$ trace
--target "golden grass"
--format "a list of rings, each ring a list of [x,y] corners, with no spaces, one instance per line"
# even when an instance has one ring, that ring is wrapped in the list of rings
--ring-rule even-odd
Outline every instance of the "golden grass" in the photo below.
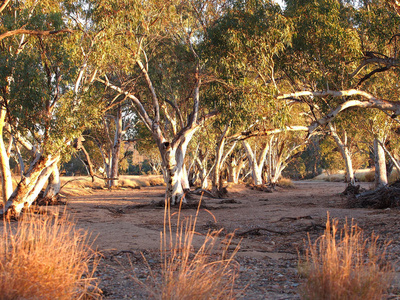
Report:
[[[290,179],[281,177],[278,182],[278,186],[280,186],[286,188],[293,188],[295,187],[293,181]]]
[[[91,177],[85,176],[77,176],[75,177],[61,177],[61,184],[63,187],[61,193],[65,195],[78,195],[91,194],[93,190],[106,189],[106,181],[97,178],[92,182]],[[163,176],[159,175],[143,175],[139,176],[131,175],[124,175],[119,177],[119,188],[136,188],[152,186],[160,185],[164,185],[164,181]]]
[[[79,231],[75,228],[74,224],[69,221],[67,217],[63,217],[44,215],[37,216],[25,214],[18,224],[3,222],[3,234],[0,244],[0,299],[61,299],[94,299],[99,298],[97,284],[93,274],[96,264],[96,255],[87,245],[88,237],[87,233]]]
[[[338,231],[338,221],[334,219],[330,220],[329,215],[326,224],[326,229],[323,235],[313,243],[309,240],[309,246],[304,260],[300,260],[299,267],[299,272],[305,274],[306,280],[301,290],[302,299],[324,300],[343,299],[354,300],[381,299],[389,287],[392,279],[392,268],[385,260],[386,249],[388,244],[387,242],[381,247],[378,243],[378,236],[373,234],[370,239],[365,239],[362,230],[356,225],[351,225],[345,224],[342,230]]]
[[[204,240],[196,251],[194,239],[200,237],[195,232],[199,209],[194,217],[188,217],[181,220],[180,209],[177,217],[176,230],[172,228],[171,214],[168,206],[165,211],[164,226],[164,231],[161,235],[160,245],[162,262],[161,280],[154,278],[155,288],[150,289],[151,295],[156,299],[180,300],[235,299],[234,288],[235,281],[238,273],[238,264],[235,262],[234,257],[240,247],[238,245],[230,252],[233,235],[228,235],[221,238],[221,230],[210,232],[203,236]]]
[[[390,175],[388,179],[389,184],[391,184],[395,182],[400,180],[400,175],[397,169],[394,169]]]
[[[332,182],[343,182],[345,179],[345,171],[341,170],[334,173],[330,174],[329,174],[325,171],[321,174],[313,178],[313,180],[320,180]],[[372,169],[366,168],[368,169],[360,169],[355,172],[355,177],[358,181],[363,182],[373,182],[374,180],[375,173],[373,167]]]

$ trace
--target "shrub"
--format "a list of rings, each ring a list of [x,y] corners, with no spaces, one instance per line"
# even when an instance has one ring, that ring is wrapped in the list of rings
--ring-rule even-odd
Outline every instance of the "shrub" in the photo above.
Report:
[[[396,182],[400,180],[400,175],[397,169],[393,170],[391,174],[389,176],[388,180],[389,184],[394,184],[392,183]]]
[[[54,217],[47,215],[34,216],[27,213],[17,224],[4,222],[3,229],[3,236],[0,242],[0,299],[76,299],[81,299],[89,295],[93,299],[98,298],[97,282],[92,275],[96,266],[96,255],[87,245],[88,237],[87,233],[76,230],[74,224],[69,221],[67,217]]]
[[[347,222],[338,235],[338,220],[329,221],[329,213],[326,225],[326,229],[323,235],[313,243],[309,240],[309,245],[304,262],[299,262],[306,277],[306,281],[302,287],[301,292],[303,299],[352,299],[381,299],[386,290],[389,288],[392,277],[392,269],[390,265],[385,262],[385,256],[387,245],[379,246],[377,242],[378,238],[376,235],[372,235],[370,239],[364,239],[363,233],[361,229],[355,225],[348,226]]]
[[[375,180],[375,171],[373,170],[365,174],[364,179],[365,180],[359,180],[361,181],[370,182],[374,182]]]
[[[285,178],[281,177],[278,182],[278,186],[280,186],[286,188],[294,188],[294,185],[292,180],[288,178]]]

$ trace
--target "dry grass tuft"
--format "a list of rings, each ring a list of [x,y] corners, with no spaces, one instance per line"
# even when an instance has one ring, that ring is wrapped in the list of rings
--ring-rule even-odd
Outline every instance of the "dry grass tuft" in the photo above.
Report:
[[[295,187],[293,181],[290,179],[289,178],[285,178],[281,177],[278,182],[278,186],[280,186],[284,188],[293,188]]]
[[[44,215],[35,216],[26,214],[17,224],[4,222],[3,229],[3,236],[0,242],[0,299],[58,299],[62,300],[77,299],[95,299],[100,298],[96,279],[92,276],[97,263],[96,255],[87,245],[88,237],[87,233],[76,230],[74,224],[69,221],[67,217],[63,217]]]
[[[400,180],[400,175],[397,169],[396,170],[395,168],[389,176],[388,180],[389,184],[394,184],[392,183],[396,182]]]
[[[338,221],[334,219],[330,220],[328,216],[325,233],[312,244],[309,238],[309,247],[306,253],[305,261],[300,261],[301,271],[306,277],[306,281],[301,290],[303,299],[352,299],[381,299],[389,287],[392,279],[392,268],[385,260],[385,256],[388,243],[380,247],[377,241],[379,237],[373,234],[370,239],[365,239],[362,231],[358,226],[353,224],[349,227],[346,223],[344,227],[338,234]]]
[[[63,186],[61,193],[65,195],[74,195],[91,194],[95,190],[107,189],[105,181],[101,179],[95,178],[93,183],[91,177],[85,176],[67,177],[65,176],[60,178]],[[163,176],[159,175],[143,175],[139,176],[133,175],[123,175],[119,177],[119,184],[118,182],[120,188],[129,188],[136,189],[141,187],[145,187],[159,185],[164,185],[164,181]]]
[[[371,171],[365,174],[364,176],[364,180],[359,180],[361,181],[370,182],[374,182],[375,180],[375,171],[373,171],[375,170]]]
[[[221,238],[221,230],[207,233],[205,237],[197,235],[195,231],[198,212],[198,210],[195,217],[189,217],[181,220],[180,211],[177,217],[176,230],[173,231],[170,210],[166,207],[164,231],[161,240],[161,256],[162,260],[161,281],[154,280],[156,287],[150,291],[152,296],[156,299],[196,300],[201,299],[205,300],[210,299],[235,299],[234,290],[235,279],[237,278],[238,270],[238,264],[234,261],[234,257],[238,250],[239,246],[230,251],[233,235],[229,235]],[[203,239],[198,250],[194,250],[199,239]]]

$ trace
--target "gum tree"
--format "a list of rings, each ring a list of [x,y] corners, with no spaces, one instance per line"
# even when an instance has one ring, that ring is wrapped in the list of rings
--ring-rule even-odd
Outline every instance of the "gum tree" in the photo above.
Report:
[[[202,56],[196,45],[204,36],[204,29],[212,19],[218,17],[219,1],[129,1],[111,0],[96,3],[94,19],[101,36],[101,41],[98,45],[96,56],[102,59],[96,62],[98,73],[97,81],[116,93],[129,99],[143,123],[151,133],[161,155],[166,181],[166,198],[172,205],[183,199],[182,179],[186,152],[188,144],[195,133],[208,119],[216,115],[216,112],[204,105],[202,91],[206,79]]]
[[[32,157],[27,161],[31,162],[11,195],[4,195],[5,206],[4,210],[9,215],[18,216],[24,207],[29,207],[47,182],[51,174],[56,175],[57,164],[61,157],[68,152],[69,143],[79,135],[96,110],[89,95],[79,94],[83,81],[79,79],[80,72],[79,68],[83,63],[81,54],[76,51],[78,42],[84,48],[79,32],[72,31],[77,24],[67,17],[66,12],[71,8],[67,2],[52,1],[46,2],[16,1],[11,3],[6,1],[2,7],[0,36],[3,40],[1,51],[0,73],[2,109],[6,112],[6,117],[2,119],[1,129],[7,124],[11,138],[31,149]],[[46,192],[50,194],[58,191],[51,192],[50,186]],[[2,151],[2,161],[6,160]],[[57,189],[55,184],[52,189]]]

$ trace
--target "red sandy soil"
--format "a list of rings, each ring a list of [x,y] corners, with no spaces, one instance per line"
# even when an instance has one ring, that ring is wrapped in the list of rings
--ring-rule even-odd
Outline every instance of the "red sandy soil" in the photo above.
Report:
[[[303,279],[298,274],[297,267],[299,254],[304,252],[307,233],[313,241],[322,234],[328,211],[331,217],[337,218],[342,225],[346,219],[355,221],[365,231],[367,236],[373,231],[379,235],[381,240],[393,240],[388,249],[388,257],[394,264],[398,262],[400,251],[400,210],[396,209],[376,210],[372,209],[346,209],[346,199],[339,196],[346,188],[346,183],[309,181],[295,182],[295,188],[278,188],[272,193],[257,191],[243,185],[232,185],[228,187],[228,193],[224,199],[215,199],[203,198],[206,209],[200,209],[197,228],[199,238],[209,230],[224,228],[223,233],[236,233],[232,247],[240,243],[240,249],[236,257],[239,266],[239,276],[236,282],[236,289],[239,299],[300,299],[298,291]],[[140,282],[151,284],[151,269],[156,275],[160,268],[160,234],[163,230],[164,216],[164,208],[152,206],[139,207],[135,205],[158,202],[164,199],[164,186],[135,189],[104,191],[97,191],[90,195],[78,196],[68,196],[67,201],[67,210],[76,221],[78,227],[89,231],[96,238],[94,244],[101,253],[102,258],[96,274],[101,280],[100,287],[103,291],[104,299],[148,299],[148,292]],[[397,275],[387,298],[396,299],[400,294],[399,277]],[[181,213],[185,216],[196,214],[196,209],[186,209]],[[193,196],[191,200],[198,200],[200,196]],[[227,199],[237,203],[221,202]],[[397,263],[395,270],[400,270]],[[173,207],[172,212],[178,212]]]

